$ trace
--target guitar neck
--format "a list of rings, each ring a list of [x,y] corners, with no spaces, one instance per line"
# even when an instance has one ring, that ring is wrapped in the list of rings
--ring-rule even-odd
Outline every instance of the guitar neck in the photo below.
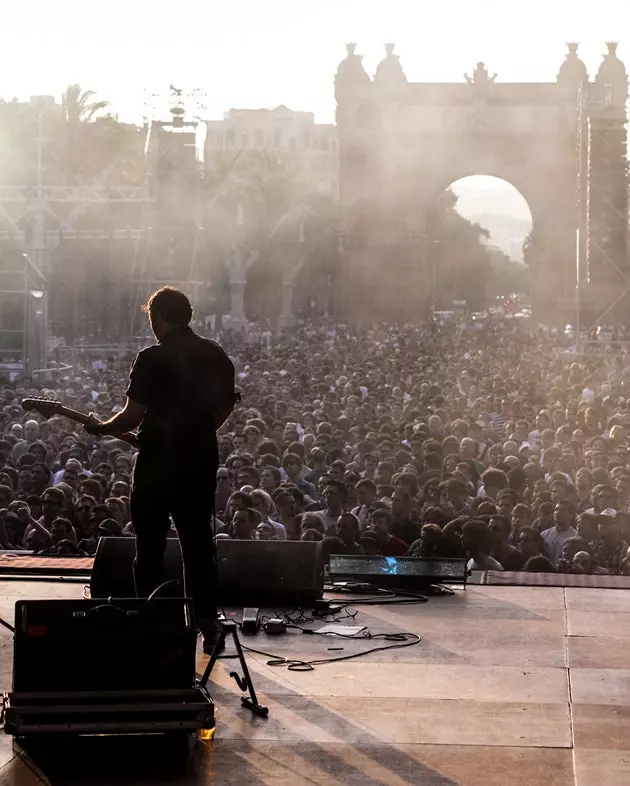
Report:
[[[22,408],[26,411],[36,411],[45,418],[50,418],[56,416],[62,416],[86,426],[90,425],[94,422],[91,416],[83,412],[64,406],[60,401],[41,398],[27,398],[22,401]],[[135,432],[129,432],[119,435],[115,437],[135,447],[139,447],[138,437]]]
[[[59,414],[82,425],[88,425],[93,422],[90,416],[82,412],[66,407],[60,409]],[[138,437],[136,433],[132,432],[128,432],[114,437],[129,444],[135,447],[139,447]]]
[[[82,412],[67,407],[63,407],[59,413],[61,415],[67,418],[79,423],[83,425],[88,425],[91,421],[90,416]]]

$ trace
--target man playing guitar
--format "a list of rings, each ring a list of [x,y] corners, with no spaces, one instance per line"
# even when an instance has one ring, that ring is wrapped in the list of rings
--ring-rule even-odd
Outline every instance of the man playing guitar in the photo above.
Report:
[[[135,468],[131,496],[131,515],[136,538],[136,560],[134,566],[136,592],[139,597],[148,597],[162,582],[163,555],[172,516],[181,543],[187,595],[192,598],[198,627],[204,635],[204,650],[211,652],[218,634],[216,589],[215,547],[210,523],[213,510],[218,462],[216,432],[229,416],[236,402],[234,365],[219,345],[196,334],[190,327],[192,308],[187,296],[177,289],[166,287],[154,292],[145,307],[157,343],[141,351],[132,365],[125,408],[106,422],[91,422],[85,427],[90,434],[122,436],[138,427],[139,452]]]

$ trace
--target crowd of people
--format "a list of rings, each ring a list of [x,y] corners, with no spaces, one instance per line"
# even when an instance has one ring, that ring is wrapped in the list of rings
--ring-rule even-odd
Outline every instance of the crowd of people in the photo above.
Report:
[[[495,316],[487,319],[418,325],[381,325],[359,330],[331,322],[304,322],[272,341],[268,332],[227,333],[216,336],[235,364],[242,401],[220,433],[216,499],[216,538],[320,541],[322,553],[467,558],[470,569],[630,575],[630,373],[621,354],[602,351],[579,357],[567,351],[554,333],[525,327],[516,320]],[[21,398],[34,395],[61,399],[66,405],[107,418],[123,407],[131,357],[88,358],[52,381],[5,384],[2,389],[0,456],[0,548],[45,554],[92,555],[100,537],[134,535],[128,507],[135,451],[121,440],[93,437],[63,417],[44,418],[22,411]]]

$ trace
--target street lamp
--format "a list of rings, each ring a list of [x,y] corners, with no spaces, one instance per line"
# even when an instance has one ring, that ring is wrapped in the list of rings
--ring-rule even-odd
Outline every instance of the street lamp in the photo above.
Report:
[[[437,238],[431,241],[431,285],[432,307],[432,317],[435,318],[436,306],[436,297],[437,293],[436,276],[437,249],[440,242]]]
[[[42,305],[40,301],[42,300],[45,294],[44,291],[38,290],[31,290],[30,295],[37,301],[35,315],[38,316],[42,316],[43,314]]]

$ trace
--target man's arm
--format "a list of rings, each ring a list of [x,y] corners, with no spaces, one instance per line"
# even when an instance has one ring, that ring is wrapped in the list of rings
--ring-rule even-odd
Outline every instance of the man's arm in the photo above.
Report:
[[[126,393],[126,403],[123,410],[106,421],[101,423],[96,420],[93,425],[85,426],[88,433],[95,435],[110,435],[115,437],[120,436],[132,431],[140,425],[146,411],[149,398],[149,392],[154,383],[155,351],[156,347],[150,347],[137,354],[130,373],[130,383]]]
[[[236,405],[240,403],[242,399],[240,392],[235,392],[233,400],[225,404],[217,406],[214,414],[215,424],[215,428],[217,432],[223,427],[233,412]]]
[[[140,425],[147,408],[127,397],[124,409],[105,422],[100,423],[96,422],[92,425],[86,426],[86,431],[91,434],[96,435],[103,435],[118,436],[134,430]]]
[[[52,543],[50,533],[40,522],[35,519],[31,517],[26,529],[23,537],[22,544],[26,543],[26,539],[30,534],[34,530],[38,530],[47,540],[48,544]]]
[[[216,431],[218,432],[226,422],[229,418],[233,411],[234,407],[232,406],[225,406],[223,407],[218,407],[215,412],[215,423]]]

